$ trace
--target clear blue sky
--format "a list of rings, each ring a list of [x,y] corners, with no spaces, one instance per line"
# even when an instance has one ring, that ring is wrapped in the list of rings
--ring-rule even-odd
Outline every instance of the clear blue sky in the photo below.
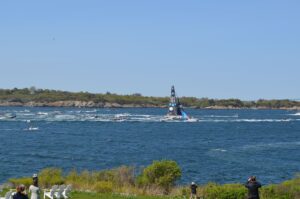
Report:
[[[84,1],[68,0],[35,1],[28,0],[24,1],[0,1],[0,87],[5,88],[37,86],[35,87],[75,91],[104,92],[108,91],[123,94],[140,93],[144,95],[161,96],[169,95],[171,85],[174,84],[180,96],[194,96],[198,97],[256,99],[263,98],[300,98],[300,0],[272,0],[232,1],[196,0],[192,1],[160,0],[134,0]]]

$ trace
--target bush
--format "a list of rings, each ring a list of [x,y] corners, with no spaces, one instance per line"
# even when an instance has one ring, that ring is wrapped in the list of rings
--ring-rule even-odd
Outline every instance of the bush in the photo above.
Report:
[[[134,167],[124,166],[122,166],[113,170],[114,176],[114,182],[120,187],[125,186],[134,185],[134,177],[135,179],[134,171]]]
[[[214,183],[210,183],[203,188],[204,196],[207,199],[217,199],[215,198],[222,199],[244,199],[246,195],[247,191],[245,187],[243,185],[239,184],[233,184],[219,185]]]
[[[64,184],[64,179],[62,175],[62,170],[57,168],[45,168],[47,169],[43,169],[39,174],[39,184],[41,187],[48,188],[52,186],[53,185],[57,185]]]
[[[175,161],[167,160],[163,160],[161,161],[155,161],[149,166],[144,169],[142,173],[138,178],[137,183],[140,185],[145,186],[149,186],[153,185],[158,186],[164,188],[167,193],[169,190],[181,176],[181,170],[177,163]]]
[[[96,183],[94,187],[94,190],[99,193],[111,193],[113,189],[113,186],[112,182],[102,181],[100,181]]]
[[[99,172],[91,172],[87,170],[84,170],[80,173],[79,173],[75,170],[71,170],[65,178],[65,183],[68,184],[72,184],[72,188],[73,187],[78,190],[90,190],[97,181],[99,181],[97,177],[97,173]]]
[[[32,178],[30,177],[25,177],[21,178],[13,178],[9,179],[9,183],[10,181],[13,185],[15,187],[18,185],[22,184],[26,186],[28,188],[32,183]]]
[[[74,188],[78,188],[77,185],[79,180],[79,176],[76,170],[74,169],[72,170],[71,170],[65,178],[65,183],[68,184],[72,184],[73,189]]]
[[[73,187],[79,190],[93,190],[93,187],[97,187],[94,185],[100,182],[109,182],[111,183],[117,188],[133,186],[134,184],[134,168],[132,167],[123,166],[121,167],[109,170],[95,171],[91,171],[85,170],[78,174],[76,170],[74,170],[70,171],[68,175],[67,175],[65,179],[65,183],[74,185],[73,186]]]
[[[279,199],[291,199],[300,198],[300,178],[298,177],[294,178],[296,179],[289,180],[277,185],[270,185],[262,188],[261,194],[262,198]]]

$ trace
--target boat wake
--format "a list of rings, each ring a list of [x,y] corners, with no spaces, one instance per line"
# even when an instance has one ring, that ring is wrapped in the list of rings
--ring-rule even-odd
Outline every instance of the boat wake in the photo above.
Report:
[[[299,116],[300,116],[300,112],[296,112],[298,113],[290,114],[288,115]]]
[[[40,129],[37,127],[31,127],[24,129],[24,131],[38,131]]]
[[[267,123],[276,122],[287,122],[300,121],[300,119],[296,119],[289,118],[285,119],[203,119],[199,121],[204,122],[224,122],[222,123],[231,122],[240,122],[238,123],[243,122],[254,123],[269,122]]]
[[[233,114],[235,115],[205,115],[202,117],[209,118],[237,118],[240,116],[237,114]]]
[[[145,114],[125,112],[120,112],[120,110],[115,110],[113,109],[109,111],[100,109],[96,110],[63,110],[63,109],[59,111],[55,110],[47,110],[39,111],[41,110],[31,111],[28,110],[24,111],[15,111],[13,112],[5,111],[5,114],[0,115],[0,122],[14,122],[19,121],[28,123],[28,121],[37,122],[104,122],[149,122],[188,123],[254,123],[262,123],[299,122],[300,118],[291,116],[283,118],[244,118],[237,115],[197,115],[183,119],[178,116],[163,115],[153,114]],[[297,114],[292,115],[299,115],[299,113],[295,113]]]
[[[298,148],[300,145],[300,141],[294,141],[290,142],[283,142],[267,143],[262,143],[251,145],[246,145],[242,147],[242,149],[247,150],[267,150],[277,148],[296,148],[294,147]]]

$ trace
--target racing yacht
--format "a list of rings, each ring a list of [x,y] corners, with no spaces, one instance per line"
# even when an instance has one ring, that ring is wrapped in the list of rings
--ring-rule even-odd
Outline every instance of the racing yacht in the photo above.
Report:
[[[176,95],[174,86],[171,87],[171,92],[170,101],[168,107],[168,112],[166,116],[161,120],[163,121],[186,121],[193,122],[197,121],[197,119],[189,117],[184,110],[182,104],[181,104],[179,99]]]

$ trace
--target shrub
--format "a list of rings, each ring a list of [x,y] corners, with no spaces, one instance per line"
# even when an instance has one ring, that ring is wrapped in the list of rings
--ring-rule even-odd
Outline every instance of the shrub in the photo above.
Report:
[[[113,186],[112,182],[102,181],[100,181],[96,183],[94,187],[94,190],[99,193],[111,193],[113,189]]]
[[[181,170],[177,163],[175,161],[167,160],[163,160],[161,161],[155,161],[149,166],[145,168],[142,172],[142,173],[138,178],[137,182],[139,185],[146,186],[153,185],[158,186],[164,188],[167,193],[172,185],[173,186],[177,180],[181,177]]]
[[[261,194],[262,198],[267,199],[291,199],[300,198],[300,178],[298,177],[294,178],[296,179],[289,180],[277,185],[270,185],[262,188]]]
[[[15,188],[17,185],[23,184],[28,188],[32,183],[32,178],[30,177],[24,177],[22,178],[13,178],[9,179],[9,182],[11,182]]]
[[[115,177],[114,171],[112,170],[101,170],[103,171],[94,172],[93,175],[96,179],[98,181],[114,181]]]
[[[213,183],[209,183],[209,184],[205,186],[203,191],[204,193],[204,197],[207,199],[216,199],[214,198],[223,199],[244,199],[246,195],[247,190],[246,189],[243,185],[239,184],[232,184],[220,185]]]
[[[134,177],[135,179],[134,171],[134,167],[124,166],[122,166],[113,170],[114,176],[114,181],[119,187],[123,186],[134,185]]]
[[[51,187],[53,185],[59,185],[64,183],[64,179],[62,175],[62,170],[57,168],[45,168],[47,169],[43,169],[39,174],[39,182],[40,186],[47,188]]]
[[[65,178],[65,183],[69,184],[73,184],[72,185],[74,188],[76,183],[77,184],[79,177],[79,176],[76,170],[74,169],[72,170],[71,170]]]
[[[67,176],[66,175],[65,182],[68,184],[72,184],[74,188],[78,189],[79,190],[93,190],[93,187],[99,182],[109,182],[111,183],[117,188],[132,186],[134,185],[134,168],[132,167],[123,166],[121,167],[109,170],[95,171],[91,171],[85,170],[78,174],[76,170],[71,170]]]

